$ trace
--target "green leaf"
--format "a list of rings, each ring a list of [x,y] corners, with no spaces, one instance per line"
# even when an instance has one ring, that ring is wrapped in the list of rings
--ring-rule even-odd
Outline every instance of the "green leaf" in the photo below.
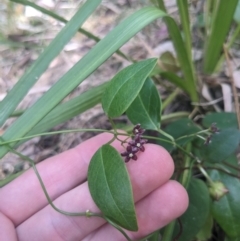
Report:
[[[221,172],[217,171],[219,170],[214,170],[209,172],[211,177],[213,181],[221,181],[229,191],[228,193],[219,200],[217,201],[213,201],[212,206],[212,214],[214,218],[221,227],[229,237],[234,238],[236,238],[240,236],[240,210],[239,206],[240,202],[240,197],[239,193],[240,187],[240,180]],[[237,161],[236,164],[237,166]]]
[[[175,20],[169,17],[167,17],[163,19],[165,20],[168,27],[168,30],[174,45],[176,52],[179,64],[184,76],[184,80],[183,84],[185,89],[188,89],[188,92],[191,98],[194,102],[198,101],[198,96],[197,92],[196,83],[197,82],[194,68],[189,52],[186,47],[182,37],[181,34],[180,30],[175,21]],[[180,81],[177,82],[181,83]]]
[[[231,155],[237,148],[239,144],[240,137],[240,133],[238,130],[232,129],[224,129],[219,133],[213,134],[211,139],[211,143],[207,145],[204,145],[204,141],[199,141],[201,144],[197,147],[199,147],[199,154],[203,159],[204,161],[211,162],[219,162],[223,161]]]
[[[196,236],[197,237],[197,241],[206,241],[210,239],[212,235],[213,222],[213,218],[211,214],[209,213],[208,217],[205,223],[204,222],[204,226],[201,229]]]
[[[151,235],[152,236],[148,238],[145,240],[152,241],[159,241],[161,238],[159,230],[157,231]]]
[[[161,100],[157,89],[155,85],[151,79],[147,78],[139,94],[138,95],[129,107],[126,112],[128,117],[133,124],[141,123],[141,126],[146,129],[157,130],[158,130],[160,126],[161,106]]]
[[[6,130],[2,138],[6,141],[23,137],[47,114],[56,106],[76,87],[105,61],[126,42],[145,26],[154,20],[160,17],[166,16],[167,15],[155,7],[147,7],[136,12],[123,21],[104,38],[100,41],[76,64],[46,93],[30,108],[11,125],[11,127]],[[8,148],[2,146],[0,149],[0,158],[4,156],[8,152]]]
[[[196,136],[188,136],[195,133],[201,130],[193,121],[187,118],[182,118],[182,119],[175,121],[168,125],[164,130],[164,131],[170,135],[175,139],[177,144],[182,146],[187,144],[189,142],[196,138]],[[161,141],[157,142],[168,150],[171,151],[172,151],[174,147],[172,146],[174,145]],[[161,136],[161,138],[168,140],[170,140],[165,138],[167,137]]]
[[[189,5],[188,0],[179,0],[181,1],[177,1],[177,2],[179,13],[181,20],[181,24],[183,31],[184,38],[184,42],[186,47],[186,49],[188,53],[189,60],[192,60],[192,42],[191,33],[190,26],[191,28],[189,17]]]
[[[67,23],[69,21],[55,13],[40,6],[34,3],[27,0],[9,0],[13,2],[22,4],[26,6],[29,6],[49,16],[50,16],[55,19],[63,23]],[[89,32],[82,28],[79,28],[78,31],[79,32],[83,34],[89,38],[92,39],[97,42],[101,40],[101,39]],[[128,59],[128,57],[120,51],[119,50],[115,52],[120,56],[126,59]]]
[[[182,224],[182,233],[178,239],[178,241],[190,241],[194,238],[204,225],[207,220],[210,210],[210,199],[208,190],[206,184],[202,181],[198,179],[192,178],[189,185],[187,190],[189,197],[189,206],[187,210],[180,218],[180,220]],[[179,232],[179,226],[180,225],[176,224],[174,232],[174,238]]]
[[[160,74],[162,78],[164,78],[176,85],[178,87],[185,91],[185,92],[190,94],[191,92],[191,90],[190,90],[188,85],[186,81],[175,74],[176,73],[170,72],[161,72]]]
[[[120,71],[110,82],[103,95],[102,101],[102,105],[105,113],[111,118],[120,116],[124,113],[134,100],[140,91],[146,79],[153,69],[157,62],[157,59],[147,59],[131,65]]]
[[[232,0],[230,1],[218,1],[216,5],[216,9],[214,9],[214,13],[212,17],[211,28],[210,26],[209,36],[207,36],[206,47],[205,45],[204,62],[203,69],[205,74],[211,74],[214,70],[217,64],[222,52],[224,42],[225,42],[227,35],[230,29],[231,21],[232,23],[234,13],[238,2],[238,0]]]
[[[218,113],[213,113],[207,114],[204,118],[202,123],[204,127],[208,128],[210,127],[212,123],[216,123],[218,128],[223,129],[230,128],[234,128],[238,129],[238,125],[236,113],[225,112],[222,112]]]
[[[238,168],[238,160],[235,154],[233,154],[228,157],[228,158],[223,161],[225,162],[217,163],[206,163],[208,164],[204,166],[207,168],[214,169],[220,169],[218,168],[222,169],[222,170],[237,176],[238,175],[238,171],[239,170],[235,169]],[[236,167],[237,168],[232,168],[234,167],[232,166]]]
[[[55,126],[67,121],[76,116],[95,106],[96,104],[100,103],[102,95],[108,83],[108,82],[95,87],[94,87],[78,96],[70,100],[60,104],[45,116],[32,130],[25,135],[25,137],[32,136],[33,139],[36,135],[40,134],[45,131],[49,130]],[[16,143],[15,146],[18,146],[23,143],[31,139],[32,138],[27,138]]]
[[[240,23],[240,1],[238,0],[238,3],[235,11],[234,18],[237,23]]]
[[[101,85],[93,88],[70,100],[59,105],[46,115],[27,135],[32,135],[40,133],[50,129],[53,127],[58,125],[66,121],[67,121],[76,116],[93,107],[101,101],[102,95],[108,83],[105,83]]]
[[[227,237],[225,237],[224,241],[240,241],[240,237],[233,238]]]
[[[167,51],[168,52],[164,52],[160,57],[161,64],[163,65],[164,69],[165,70],[171,72],[169,73],[173,72],[175,73],[179,71],[180,69],[177,62],[175,57],[174,56],[171,52]]]
[[[0,126],[2,125],[15,109],[20,102],[25,96],[31,87],[33,86],[48,67],[51,62],[60,52],[63,48],[75,34],[78,30],[78,29],[85,21],[97,7],[101,2],[101,0],[94,1],[87,1],[78,11],[74,16],[59,33],[49,45],[41,54],[35,62],[31,67],[20,79],[7,95],[0,103]]]
[[[90,192],[93,199],[96,204],[106,217],[122,227],[132,231],[137,231],[138,229],[136,216],[132,191],[130,180],[126,167],[119,153],[111,146],[107,144],[101,147],[94,155],[91,160],[88,171],[88,183]]]

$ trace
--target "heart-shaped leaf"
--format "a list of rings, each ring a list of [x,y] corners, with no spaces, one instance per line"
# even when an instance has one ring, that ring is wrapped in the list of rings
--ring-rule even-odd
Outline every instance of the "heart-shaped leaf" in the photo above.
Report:
[[[240,197],[239,193],[240,187],[240,180],[234,177],[228,175],[217,170],[212,170],[214,171],[210,171],[210,177],[211,177],[213,181],[221,181],[225,186],[228,190],[229,192],[218,200],[219,201],[214,201],[212,205],[212,213],[214,218],[221,227],[229,237],[234,238],[240,237],[240,210],[239,206],[240,202]],[[237,166],[237,159],[235,165]]]
[[[156,64],[157,59],[146,59],[148,60],[141,61],[133,64],[120,71],[110,82],[105,91],[102,98],[102,106],[106,115],[112,118],[120,116],[125,112],[134,100],[140,91],[146,79],[153,69]]]
[[[180,218],[180,220],[182,224],[182,233],[178,239],[178,241],[191,241],[204,225],[208,217],[210,209],[210,199],[208,190],[206,184],[202,181],[198,179],[192,178],[188,187],[187,192],[188,190],[189,200],[189,206],[187,210]],[[173,237],[174,236],[176,236],[179,232],[179,225],[176,224]]]
[[[133,231],[137,231],[138,229],[136,216],[133,198],[131,185],[129,176],[125,165],[119,153],[110,145],[106,144],[99,149],[94,155],[91,160],[88,171],[88,184],[91,195],[94,201],[104,215],[117,224],[126,229]]]
[[[159,94],[157,89],[155,85],[151,79],[147,78],[140,92],[137,96],[136,98],[129,107],[126,113],[128,117],[134,125],[135,124],[140,123],[143,128],[154,130],[158,130],[160,126],[161,106],[161,102]]]

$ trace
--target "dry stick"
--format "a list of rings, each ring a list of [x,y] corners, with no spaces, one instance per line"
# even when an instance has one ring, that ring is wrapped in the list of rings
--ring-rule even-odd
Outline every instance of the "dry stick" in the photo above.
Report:
[[[232,89],[234,98],[235,107],[237,116],[238,123],[238,127],[240,130],[240,117],[239,102],[237,92],[236,85],[235,87],[233,73],[230,62],[229,56],[226,45],[224,43],[223,47],[224,53],[226,60],[229,72],[231,85],[232,85]]]

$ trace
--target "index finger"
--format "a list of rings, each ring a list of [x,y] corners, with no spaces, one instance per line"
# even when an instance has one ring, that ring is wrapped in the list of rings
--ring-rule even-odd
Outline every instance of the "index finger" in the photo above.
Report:
[[[37,168],[52,201],[69,190],[70,190],[86,180],[88,165],[93,155],[99,147],[111,140],[114,135],[107,133],[103,133],[88,140],[82,143],[78,146],[65,152],[50,158],[38,164]],[[26,219],[47,205],[48,202],[44,194],[34,171],[31,169],[7,185],[0,189],[0,194],[1,198],[0,203],[0,211],[13,221],[16,226],[23,222]],[[114,141],[112,144],[116,149],[121,150],[123,149],[119,141]]]

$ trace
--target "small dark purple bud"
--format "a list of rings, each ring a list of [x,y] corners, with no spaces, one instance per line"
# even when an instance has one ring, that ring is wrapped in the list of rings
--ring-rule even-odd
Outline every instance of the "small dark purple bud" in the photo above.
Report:
[[[136,161],[138,159],[136,155],[135,155],[131,158]]]
[[[140,142],[141,140],[141,136],[140,135],[136,135],[134,139],[135,142]]]
[[[127,156],[125,159],[125,162],[129,162],[131,158]]]
[[[206,139],[204,143],[204,145],[209,145],[211,142],[212,135],[209,135]]]
[[[143,152],[145,151],[145,147],[143,146],[142,145],[139,149]]]
[[[132,140],[128,142],[129,145],[134,146],[135,145],[135,141],[133,140]]]
[[[127,152],[131,152],[132,150],[132,146],[127,146],[127,149],[126,147]]]
[[[216,123],[212,123],[210,127],[210,131],[213,133],[218,133],[220,131],[219,128],[216,127]]]
[[[120,154],[122,155],[120,156],[126,156],[130,153],[126,152],[124,152]]]
[[[142,139],[141,138],[140,143],[143,144],[147,143],[148,140],[144,139]]]

